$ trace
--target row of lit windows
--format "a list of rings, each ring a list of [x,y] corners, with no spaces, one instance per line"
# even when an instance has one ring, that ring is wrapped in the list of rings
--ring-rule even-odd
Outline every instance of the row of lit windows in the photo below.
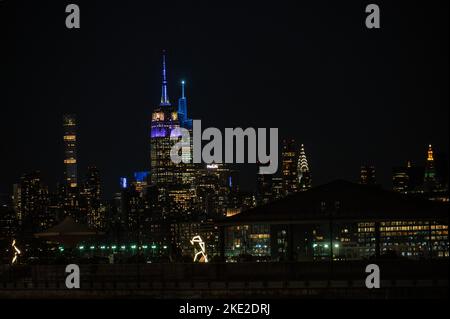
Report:
[[[76,141],[76,135],[65,135],[64,138],[65,141]]]
[[[72,158],[68,159],[65,159],[64,162],[66,164],[75,164],[77,163],[76,159]]]
[[[251,234],[250,233],[249,238],[254,239],[266,239],[270,238],[270,234]]]
[[[164,121],[165,117],[164,112],[154,112],[152,115],[152,120],[155,121]],[[176,112],[172,112],[171,116],[171,120],[175,121],[178,120],[178,113]]]
[[[380,231],[401,231],[418,230],[423,230],[427,231],[429,230],[429,226],[396,226],[394,227],[380,227]]]
[[[362,228],[358,228],[358,232],[360,233],[375,232],[375,228],[373,227],[364,227]]]

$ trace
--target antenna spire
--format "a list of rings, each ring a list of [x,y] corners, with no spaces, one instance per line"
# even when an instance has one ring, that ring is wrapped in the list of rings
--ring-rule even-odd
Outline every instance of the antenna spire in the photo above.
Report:
[[[160,105],[163,106],[167,106],[171,105],[168,97],[167,88],[166,66],[166,54],[165,50],[163,50],[162,63],[162,90],[161,101]]]

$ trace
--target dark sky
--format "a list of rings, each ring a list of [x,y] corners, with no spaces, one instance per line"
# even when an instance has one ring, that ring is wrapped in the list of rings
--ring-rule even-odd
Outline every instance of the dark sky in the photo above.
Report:
[[[305,1],[261,3],[184,1],[181,5],[164,1],[36,1],[0,0],[0,12],[2,56],[0,111],[0,192],[10,192],[13,184],[23,172],[39,169],[51,188],[63,175],[61,114],[70,112],[78,114],[80,174],[84,174],[87,165],[96,164],[100,170],[108,197],[117,189],[119,177],[149,168],[149,131],[151,110],[159,104],[161,49],[168,50],[169,96],[174,103],[180,95],[179,80],[186,79],[189,111],[191,118],[202,119],[204,126],[227,127],[279,127],[281,136],[292,136],[305,145],[315,185],[339,178],[358,180],[360,164],[370,163],[376,166],[378,180],[389,188],[392,166],[403,164],[407,159],[423,164],[428,143],[432,143],[437,151],[448,152],[448,81],[448,1]],[[373,2],[381,7],[381,30],[365,29],[365,6]],[[81,30],[70,30],[65,27],[65,5],[77,3],[81,10]],[[243,170],[241,179],[244,188],[252,188],[256,170],[252,168]]]

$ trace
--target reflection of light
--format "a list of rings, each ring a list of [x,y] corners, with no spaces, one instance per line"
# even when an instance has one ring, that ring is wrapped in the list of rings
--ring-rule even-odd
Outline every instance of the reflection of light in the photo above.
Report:
[[[208,259],[206,253],[206,247],[205,243],[199,235],[196,236],[195,235],[191,241],[190,241],[193,246],[196,242],[199,245],[201,250],[196,253],[193,261],[196,262],[199,255],[202,255],[202,257],[200,257],[199,262],[203,262],[207,263],[208,261]]]
[[[19,255],[21,254],[21,251],[15,246],[16,242],[16,240],[14,239],[11,246],[12,246],[12,247],[14,251],[14,256],[11,263],[12,264],[16,263]]]
[[[207,169],[217,169],[218,167],[218,165],[216,164],[208,164],[207,167]]]

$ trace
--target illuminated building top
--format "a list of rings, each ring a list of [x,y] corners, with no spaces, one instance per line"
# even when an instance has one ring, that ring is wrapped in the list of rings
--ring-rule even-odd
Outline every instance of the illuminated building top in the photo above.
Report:
[[[433,161],[434,159],[432,147],[432,145],[430,144],[428,149],[427,156],[427,161]]]

